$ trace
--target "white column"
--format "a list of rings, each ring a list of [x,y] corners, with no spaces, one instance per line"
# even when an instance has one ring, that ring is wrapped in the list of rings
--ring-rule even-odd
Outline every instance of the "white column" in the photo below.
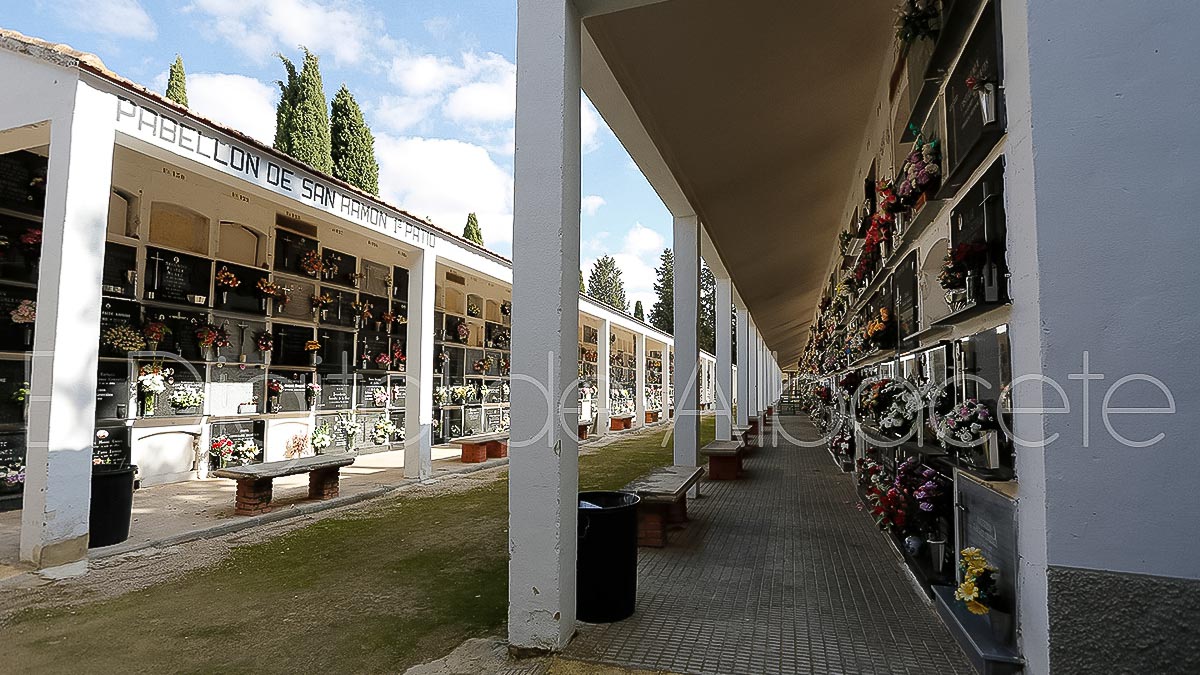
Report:
[[[646,390],[646,336],[642,333],[635,333],[635,340],[635,412],[634,427],[644,426],[646,418],[645,396]]]
[[[699,367],[698,340],[700,255],[700,239],[698,217],[694,216],[675,217],[673,222],[674,270],[674,323],[676,384],[675,393],[674,463],[678,466],[697,466],[699,431],[699,390],[701,385]]]
[[[716,357],[715,398],[717,414],[716,419],[716,440],[730,440],[732,436],[732,404],[733,390],[731,316],[732,306],[732,279],[717,276],[715,280],[715,303]]]
[[[509,597],[508,632],[510,647],[517,650],[560,650],[575,632],[578,463],[577,408],[573,394],[564,400],[564,390],[576,388],[578,361],[580,166],[580,21],[573,2],[566,0],[527,0],[518,4],[517,89],[514,171],[513,312],[509,508]]]
[[[750,415],[749,410],[751,406],[750,385],[750,375],[752,368],[750,356],[750,333],[748,312],[735,292],[737,323],[737,397],[738,403],[736,424],[743,427],[747,426]]]
[[[52,121],[51,128],[29,404],[28,435],[20,544],[20,559],[44,569],[78,562],[73,571],[83,571],[87,553],[100,315],[103,254],[110,194],[115,136],[116,98],[76,83],[74,112]]]
[[[748,385],[749,383],[747,413],[749,418],[756,418],[760,412],[758,385],[758,344],[757,333],[752,317],[749,322],[749,337],[748,352],[749,356],[748,369]]]
[[[597,342],[597,385],[595,406],[597,411],[596,435],[602,435],[608,433],[611,410],[611,393],[610,389],[611,373],[611,323],[606,319],[601,319]]]
[[[407,345],[405,431],[404,456],[404,472],[406,477],[427,480],[432,476],[432,459],[431,455],[434,381],[434,301],[436,257],[432,250],[423,250],[412,257],[415,263],[409,268]]]

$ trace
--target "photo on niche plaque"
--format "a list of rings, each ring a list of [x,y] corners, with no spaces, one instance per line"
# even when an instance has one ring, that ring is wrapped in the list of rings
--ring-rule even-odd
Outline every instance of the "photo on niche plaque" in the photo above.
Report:
[[[145,298],[152,301],[195,306],[207,306],[213,264],[210,260],[191,255],[154,248],[146,248]]]
[[[267,303],[258,287],[259,281],[268,277],[268,273],[264,270],[218,261],[216,267],[213,307],[220,311],[243,313],[258,316],[265,316]]]
[[[36,315],[36,289],[0,284],[0,321],[11,322],[11,325],[0,331],[0,351],[18,352],[31,350],[33,345],[34,329],[34,319]]]

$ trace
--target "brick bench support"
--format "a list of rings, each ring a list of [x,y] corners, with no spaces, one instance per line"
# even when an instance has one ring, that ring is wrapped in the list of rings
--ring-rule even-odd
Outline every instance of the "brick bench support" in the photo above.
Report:
[[[488,455],[487,450],[488,443],[463,443],[461,449],[461,463],[480,463],[486,461]]]
[[[338,467],[316,470],[309,473],[309,490],[308,495],[310,499],[319,500],[325,500],[338,497],[340,489],[340,472]]]
[[[244,478],[237,481],[235,511],[236,515],[251,516],[268,512],[272,497],[273,485],[273,478]]]

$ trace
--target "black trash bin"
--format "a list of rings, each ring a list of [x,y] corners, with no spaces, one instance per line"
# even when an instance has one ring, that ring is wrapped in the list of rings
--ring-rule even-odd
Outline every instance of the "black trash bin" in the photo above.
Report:
[[[89,538],[89,548],[107,546],[123,542],[129,535],[135,476],[137,467],[133,465],[122,467],[103,465],[93,466],[90,507]]]
[[[637,583],[637,508],[640,498],[631,492],[579,492],[577,570],[577,620],[593,623],[613,622],[627,618],[634,613]]]

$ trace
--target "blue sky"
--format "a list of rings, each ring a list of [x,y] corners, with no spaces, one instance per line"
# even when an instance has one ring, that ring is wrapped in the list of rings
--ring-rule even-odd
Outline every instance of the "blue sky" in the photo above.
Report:
[[[178,52],[186,64],[190,108],[269,143],[273,139],[275,103],[283,68],[274,54],[279,51],[299,64],[301,43],[320,56],[327,95],[345,83],[358,99],[377,138],[376,150],[381,166],[381,196],[387,201],[459,233],[469,211],[477,211],[488,247],[507,256],[511,253],[512,201],[512,141],[515,76],[516,1],[380,0],[36,0],[29,2],[5,2],[0,8],[0,26],[97,54],[111,70],[160,92],[165,89],[167,67]],[[583,101],[583,200],[581,251],[585,274],[594,260],[605,252],[615,256],[623,270],[630,299],[653,303],[653,269],[671,234],[669,213],[590,104]]]

